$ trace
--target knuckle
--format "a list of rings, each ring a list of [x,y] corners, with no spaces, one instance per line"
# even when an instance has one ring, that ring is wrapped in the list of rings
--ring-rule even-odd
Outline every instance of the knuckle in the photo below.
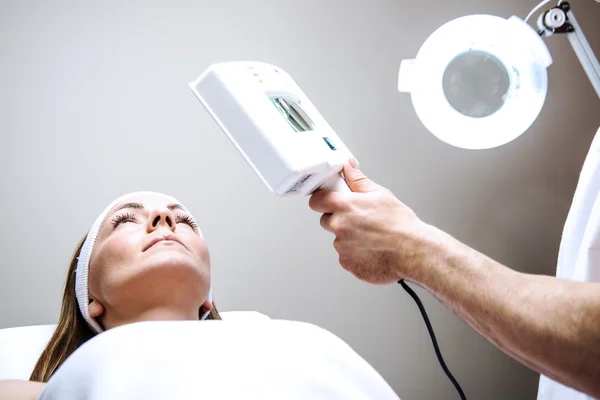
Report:
[[[333,214],[331,221],[331,227],[333,231],[338,237],[343,238],[347,237],[349,232],[348,225],[346,219],[339,215],[338,215]]]
[[[387,189],[383,188],[383,189],[374,193],[375,198],[378,200],[384,200],[388,198],[391,194],[391,192]]]
[[[320,205],[322,201],[322,194],[319,192],[315,192],[309,199],[309,207],[314,210],[319,208]]]
[[[340,227],[337,234],[340,238],[345,239],[350,239],[354,237],[353,231],[349,225],[348,224],[344,224],[344,225]]]
[[[343,250],[343,243],[337,236],[333,243],[334,248],[337,252],[341,254]]]
[[[337,211],[346,211],[349,207],[352,201],[352,197],[342,193],[332,192],[329,201],[333,208]]]
[[[381,192],[387,196],[393,196],[393,192],[389,189],[384,187],[381,187]]]
[[[346,255],[344,254],[340,254],[339,258],[339,262],[343,269],[348,270],[346,271],[351,271],[352,269],[351,259]]]
[[[327,230],[331,229],[330,228],[329,223],[330,216],[326,214],[323,214],[320,219],[320,223],[321,227]]]
[[[329,224],[332,231],[337,234],[339,232],[340,222],[338,217],[337,219],[337,216],[332,215],[330,219],[330,220]]]

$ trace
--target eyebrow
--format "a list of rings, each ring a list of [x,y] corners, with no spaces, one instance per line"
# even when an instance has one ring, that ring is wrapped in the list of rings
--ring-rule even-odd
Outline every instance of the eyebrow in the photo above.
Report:
[[[178,209],[185,212],[186,211],[182,205],[175,203],[167,205],[167,208],[172,211],[172,210],[177,209]]]
[[[138,209],[143,209],[144,207],[141,203],[129,202],[131,203],[126,203],[121,205],[114,209],[115,210],[111,213],[114,213],[123,209],[129,208]]]

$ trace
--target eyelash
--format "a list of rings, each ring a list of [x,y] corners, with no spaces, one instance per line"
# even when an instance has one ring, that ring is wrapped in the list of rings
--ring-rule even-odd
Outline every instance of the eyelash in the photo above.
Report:
[[[116,228],[120,224],[124,222],[136,222],[137,220],[135,216],[129,213],[125,213],[115,217],[112,221],[113,228]],[[176,218],[176,223],[185,223],[194,229],[197,229],[197,225],[195,221],[189,215],[181,214],[177,214],[175,220]]]
[[[176,217],[176,223],[178,223],[182,222],[187,224],[194,229],[195,229],[198,227],[196,223],[191,217],[191,216],[183,214],[178,214]]]
[[[133,215],[129,213],[124,213],[113,218],[112,222],[113,228],[115,228],[120,224],[123,222],[127,221],[129,222],[133,221],[137,221],[137,220],[134,215]]]

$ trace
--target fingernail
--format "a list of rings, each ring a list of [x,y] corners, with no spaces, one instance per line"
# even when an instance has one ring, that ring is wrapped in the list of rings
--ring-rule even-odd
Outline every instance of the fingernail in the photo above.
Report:
[[[352,168],[356,169],[358,166],[358,164],[355,158],[350,158],[349,163]]]

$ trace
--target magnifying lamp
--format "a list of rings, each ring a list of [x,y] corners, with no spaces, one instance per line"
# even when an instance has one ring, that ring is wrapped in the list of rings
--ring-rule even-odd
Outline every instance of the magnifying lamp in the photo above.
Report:
[[[453,146],[468,149],[489,149],[508,143],[523,134],[536,120],[544,104],[548,88],[548,68],[554,61],[542,37],[565,33],[600,98],[600,66],[574,16],[570,4],[566,1],[559,1],[557,6],[541,14],[538,20],[538,32],[526,22],[537,10],[551,0],[544,0],[523,20],[515,16],[506,19],[489,15],[471,15],[455,19],[438,28],[425,42],[414,59],[403,60],[399,69],[398,91],[410,93],[415,112],[426,128],[439,139]]]

